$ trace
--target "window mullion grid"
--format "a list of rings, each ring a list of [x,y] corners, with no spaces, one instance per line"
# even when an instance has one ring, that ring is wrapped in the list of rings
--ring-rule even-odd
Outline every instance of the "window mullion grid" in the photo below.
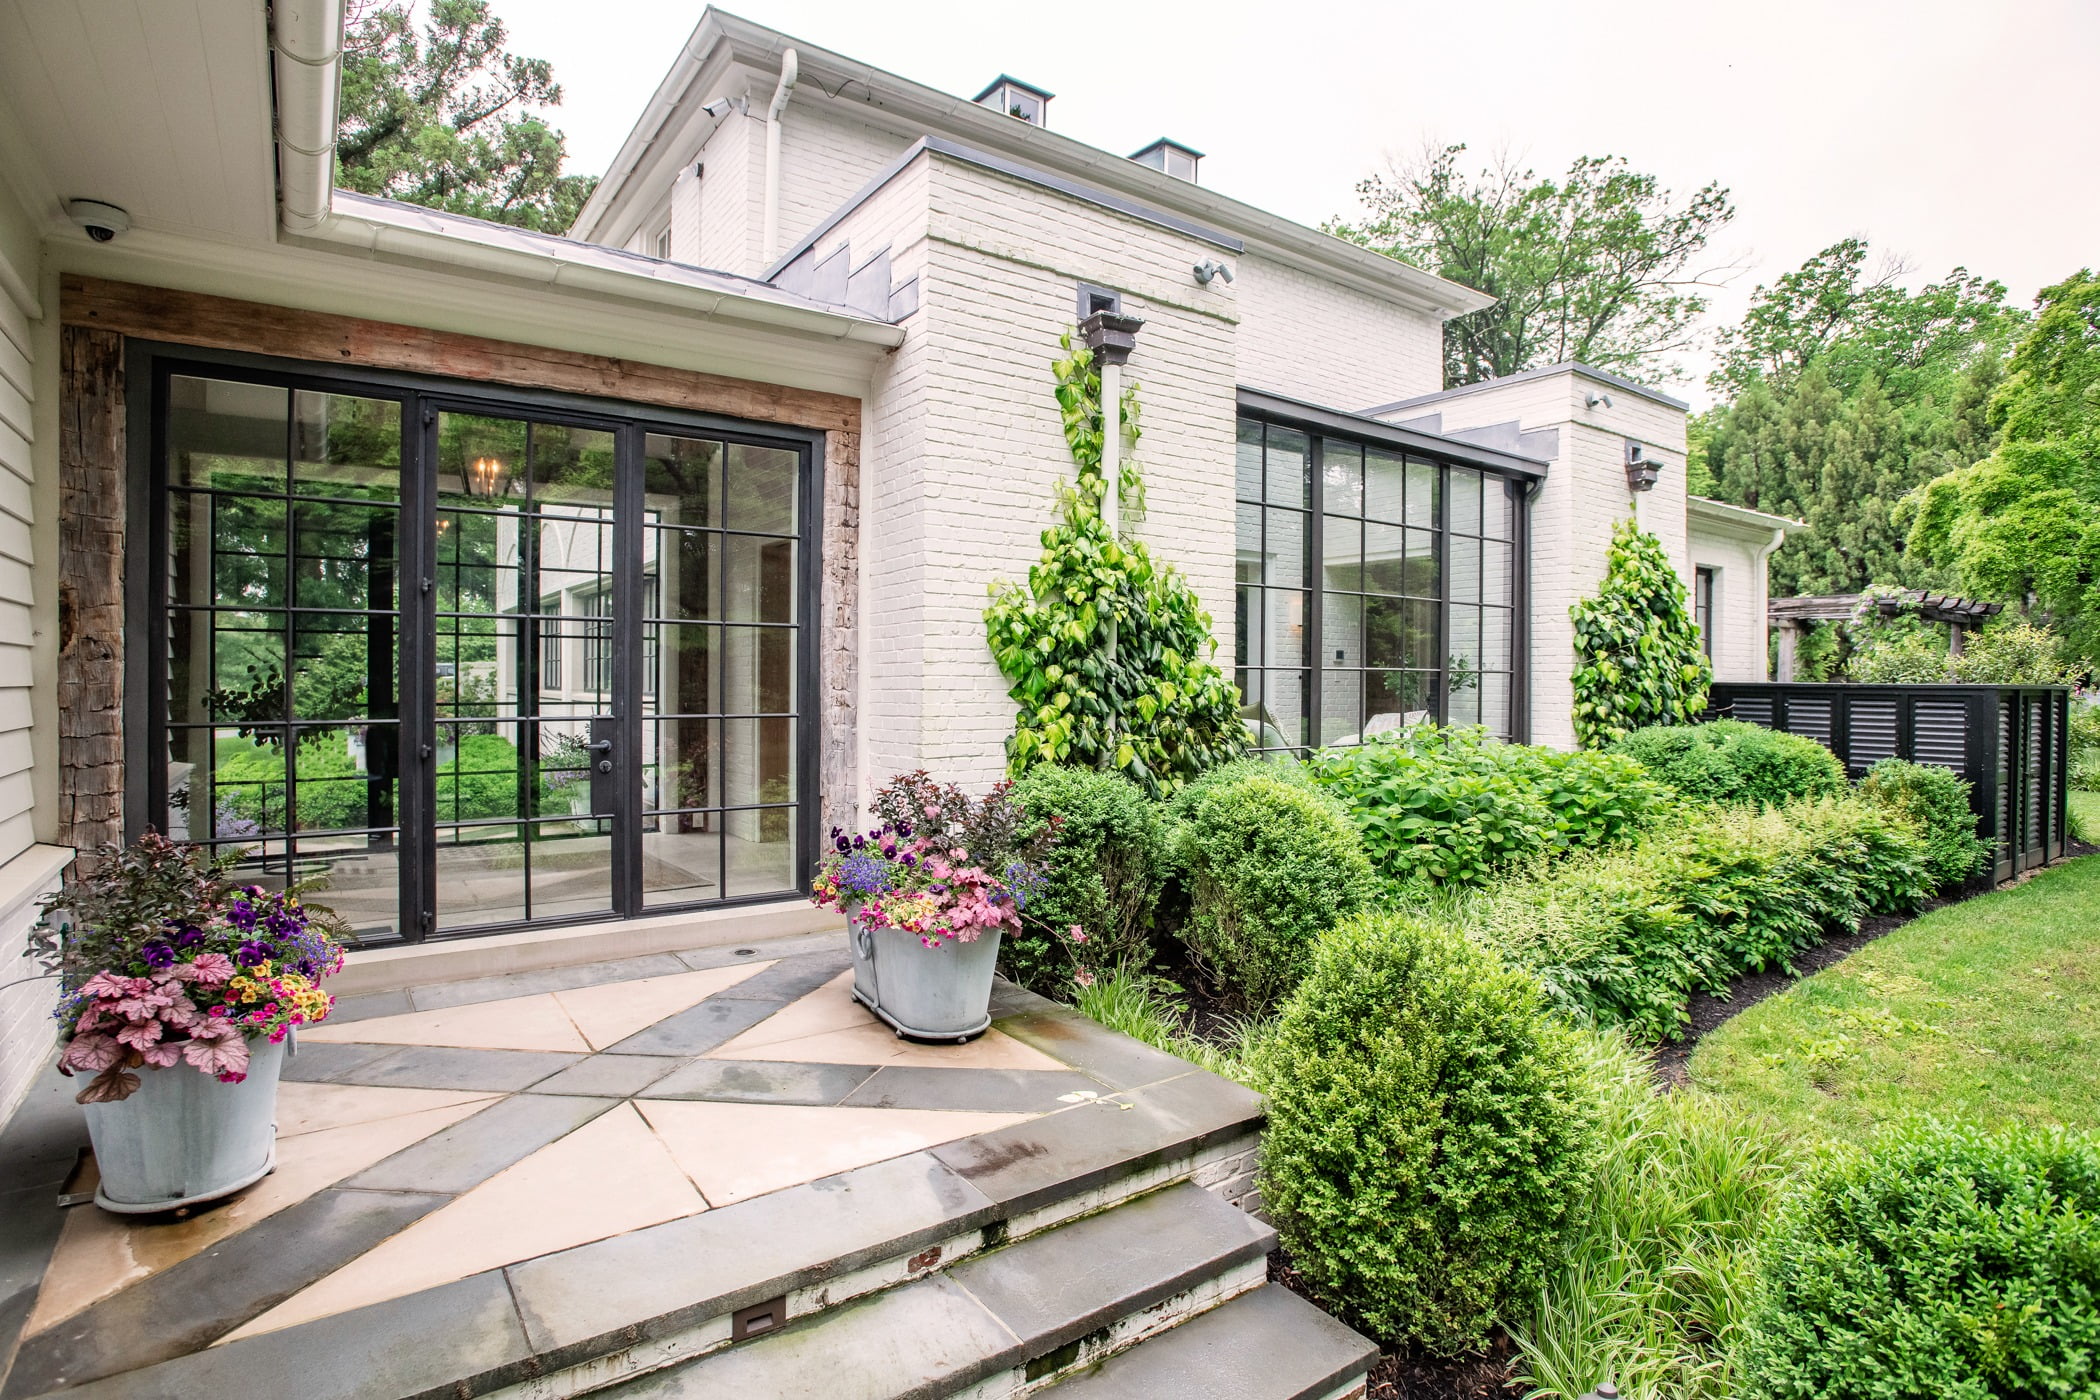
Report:
[[[1300,570],[1306,611],[1306,649],[1299,659],[1305,694],[1305,749],[1307,753],[1320,747],[1324,739],[1325,689],[1324,525],[1326,497],[1324,466],[1325,438],[1307,434],[1309,489],[1302,498],[1307,507],[1306,546]]]

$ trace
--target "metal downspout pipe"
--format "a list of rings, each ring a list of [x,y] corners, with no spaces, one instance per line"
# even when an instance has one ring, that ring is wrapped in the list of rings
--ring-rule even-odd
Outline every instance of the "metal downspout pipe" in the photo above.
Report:
[[[782,117],[788,105],[798,78],[799,66],[797,53],[792,47],[783,52],[780,79],[768,110],[766,122],[766,154],[760,267],[770,264],[779,248],[779,214],[781,170]]]
[[[281,224],[287,232],[309,233],[323,225],[331,211],[344,24],[343,0],[274,0],[271,9],[271,43],[275,91],[278,180]]]

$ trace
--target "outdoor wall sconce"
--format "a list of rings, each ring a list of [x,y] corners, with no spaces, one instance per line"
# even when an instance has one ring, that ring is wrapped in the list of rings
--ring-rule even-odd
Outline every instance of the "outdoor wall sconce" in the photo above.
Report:
[[[1624,465],[1629,491],[1636,493],[1646,492],[1655,486],[1660,474],[1662,463],[1646,456],[1643,443],[1628,438],[1625,442],[1625,458]]]
[[[1234,281],[1234,274],[1229,266],[1213,259],[1206,259],[1192,267],[1193,274],[1199,285],[1208,286],[1214,279],[1222,278],[1225,283],[1230,284]]]
[[[499,457],[477,457],[468,468],[465,482],[469,495],[490,500],[507,493],[510,472]]]

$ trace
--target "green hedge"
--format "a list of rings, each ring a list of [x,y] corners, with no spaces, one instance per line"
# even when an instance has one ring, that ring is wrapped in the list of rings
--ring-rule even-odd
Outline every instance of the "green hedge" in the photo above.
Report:
[[[1868,914],[1912,908],[1931,891],[1926,846],[1907,821],[1861,798],[1848,795],[1769,808],[1707,808],[1656,830],[1633,847],[1581,856],[1479,894],[1466,904],[1461,917],[1477,936],[1537,973],[1558,1005],[1585,1021],[1622,1025],[1644,1041],[1673,1037],[1688,1020],[1687,998],[1694,989],[1718,993],[1739,973],[1789,966],[1793,955],[1834,933],[1854,931]]]
[[[1180,934],[1196,958],[1251,1008],[1264,1008],[1289,993],[1310,965],[1314,942],[1326,930],[1364,905],[1375,879],[1356,829],[1340,804],[1317,789],[1294,763],[1242,759],[1218,769],[1178,793],[1170,804],[1172,861],[1187,898],[1187,915]]]
[[[518,816],[517,750],[508,740],[496,735],[465,735],[453,760],[436,769],[436,817],[440,822]],[[346,729],[326,730],[298,746],[298,830],[360,829],[368,824],[369,776],[356,769],[348,751]],[[257,746],[230,756],[213,771],[217,829],[233,831],[231,818],[252,826],[247,835],[286,830],[287,806],[284,755],[275,747]],[[561,816],[569,811],[566,793],[541,783],[536,802],[539,815]]]
[[[1571,753],[1494,741],[1481,729],[1419,726],[1372,738],[1359,747],[1323,749],[1310,764],[1311,777],[1344,804],[1363,837],[1367,854],[1380,875],[1395,883],[1423,880],[1439,884],[1479,885],[1515,862],[1543,853],[1615,843],[1654,820],[1671,803],[1671,793],[1628,758],[1590,751]]]
[[[1547,1015],[1538,982],[1450,931],[1404,916],[1382,912],[1346,922],[1321,940],[1310,971],[1258,1053],[1258,1079],[1268,1098],[1260,1177],[1264,1202],[1302,1274],[1329,1305],[1380,1339],[1414,1341],[1447,1356],[1477,1347],[1498,1315],[1530,1299],[1554,1262],[1597,1153],[1599,1106],[1571,1030]]]
[[[1627,734],[1610,745],[1610,751],[1636,760],[1654,777],[1694,802],[1778,804],[1800,798],[1830,796],[1846,790],[1846,771],[1831,752],[1816,741],[1735,720],[1718,720],[1705,724],[1649,727]]]
[[[1160,898],[1165,859],[1164,832],[1158,809],[1133,783],[1111,772],[1045,765],[1032,769],[1014,784],[1012,797],[1030,819],[1024,837],[1052,818],[1059,819],[1058,837],[1048,862],[1045,884],[1030,894],[1023,911],[1023,930],[1006,938],[1001,951],[1002,969],[1014,980],[1042,993],[1067,994],[1077,964],[1101,974],[1125,964],[1139,968],[1149,961],[1155,910]],[[1068,932],[1077,925],[1088,941],[1074,947]]]
[[[1942,889],[1961,884],[1986,867],[1993,847],[1976,834],[1980,816],[1971,809],[1970,785],[1946,767],[1890,758],[1875,763],[1859,781],[1859,794],[1910,821],[1925,842],[1927,867],[1935,887]]]
[[[2100,1138],[2056,1130],[1987,1134],[1968,1126],[1915,1125],[1895,1131],[1869,1151],[1828,1158],[1780,1213],[1761,1250],[1759,1283],[1738,1356],[1746,1393],[1776,1400],[1879,1400],[1885,1397],[2100,1397]]]

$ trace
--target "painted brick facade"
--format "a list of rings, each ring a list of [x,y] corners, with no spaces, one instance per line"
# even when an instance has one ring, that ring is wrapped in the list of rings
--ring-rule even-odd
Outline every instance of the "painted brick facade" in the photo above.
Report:
[[[1441,389],[1442,322],[1428,313],[1315,275],[1251,250],[1237,260],[1235,284],[1241,321],[1236,368],[1239,383],[1331,407],[1355,410]]]

